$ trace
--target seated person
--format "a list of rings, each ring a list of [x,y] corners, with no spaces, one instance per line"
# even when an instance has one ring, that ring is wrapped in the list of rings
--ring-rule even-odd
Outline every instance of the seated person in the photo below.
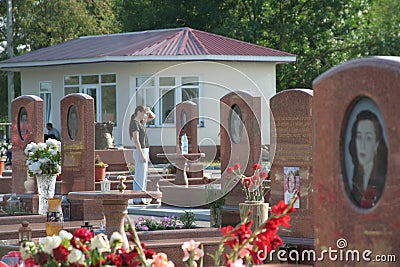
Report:
[[[55,139],[59,141],[61,141],[61,137],[60,133],[57,129],[53,127],[52,123],[48,122],[50,123],[47,123],[46,127],[48,131],[47,135],[46,133],[44,139],[47,140],[49,138]]]

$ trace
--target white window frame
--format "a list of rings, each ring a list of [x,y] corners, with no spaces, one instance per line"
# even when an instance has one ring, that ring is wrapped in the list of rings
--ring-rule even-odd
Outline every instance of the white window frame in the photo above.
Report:
[[[52,121],[52,95],[52,81],[40,81],[39,84],[39,96],[43,99],[44,105],[44,125],[47,125],[47,123]]]
[[[87,93],[87,89],[96,88],[96,104],[95,117],[97,122],[102,122],[103,118],[102,117],[103,113],[102,106],[102,86],[115,86],[116,94],[116,108],[115,112],[116,116],[114,123],[117,128],[118,114],[118,100],[117,102],[118,97],[117,86],[117,73],[95,73],[93,74],[76,74],[64,75],[63,79],[63,83],[64,95],[66,95],[65,89],[68,88],[78,87],[80,93]],[[98,83],[90,84],[82,83],[82,76],[98,76]],[[77,76],[79,81],[78,84],[68,85],[65,84],[65,78],[70,76]],[[115,83],[102,83],[101,77],[104,75],[115,75]]]
[[[161,102],[162,90],[175,90],[174,102],[175,100],[174,106],[182,102],[182,88],[189,88],[198,89],[198,95],[199,99],[198,103],[199,115],[199,126],[204,126],[204,122],[202,118],[202,105],[201,100],[203,88],[202,89],[201,77],[198,75],[170,75],[154,76],[150,75],[144,76],[133,76],[134,89],[134,93],[135,105],[144,104],[151,107],[156,115],[156,119],[154,120],[152,124],[148,124],[147,127],[175,127],[176,123],[176,114],[174,114],[174,123],[163,123],[161,111],[162,111]],[[145,92],[143,95],[143,103],[138,103],[138,100],[136,96],[138,90],[145,90],[153,90],[154,99],[147,99],[147,95]],[[182,85],[182,79],[188,77],[194,77],[198,78],[198,86],[190,85]],[[160,84],[160,78],[174,78],[174,85],[162,86]],[[149,79],[154,79],[154,85],[142,85],[148,83]],[[145,80],[138,88],[137,79],[141,79]]]

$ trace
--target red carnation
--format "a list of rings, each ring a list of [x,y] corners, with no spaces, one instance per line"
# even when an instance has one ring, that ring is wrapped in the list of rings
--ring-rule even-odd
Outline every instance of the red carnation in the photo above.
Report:
[[[53,248],[53,253],[56,260],[59,261],[66,261],[68,259],[68,255],[69,253],[67,248],[62,244],[59,244],[61,245],[54,249]]]

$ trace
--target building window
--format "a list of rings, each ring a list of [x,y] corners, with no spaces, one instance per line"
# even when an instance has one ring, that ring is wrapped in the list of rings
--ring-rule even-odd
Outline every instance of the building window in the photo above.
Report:
[[[190,100],[196,103],[198,106],[199,116],[201,113],[201,104],[199,100],[201,92],[200,88],[199,77],[195,76],[144,76],[135,78],[135,89],[136,105],[145,105],[150,106],[157,117],[157,119],[149,123],[149,125],[161,126],[170,125],[175,125],[175,108],[177,104],[183,101]],[[199,124],[203,125],[201,118]]]
[[[52,95],[52,82],[47,81],[45,82],[40,82],[40,92],[39,96],[43,99],[44,103],[44,121],[45,125],[49,122],[51,122],[52,116],[51,118],[52,112],[51,114],[52,104],[52,99],[51,101]]]
[[[117,120],[116,113],[117,109],[116,102],[116,74],[96,74],[92,75],[84,75],[64,76],[64,96],[73,93],[84,93],[89,95],[94,98],[95,112],[95,121],[100,122],[113,121],[117,126]]]

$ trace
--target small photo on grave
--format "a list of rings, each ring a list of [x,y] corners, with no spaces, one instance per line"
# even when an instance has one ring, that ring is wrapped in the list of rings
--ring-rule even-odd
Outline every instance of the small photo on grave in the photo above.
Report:
[[[284,167],[284,200],[285,204],[289,204],[289,203],[293,197],[293,196],[296,191],[300,192],[300,178],[299,174],[300,170],[300,167]],[[298,198],[294,204],[294,208],[300,208],[300,198]]]
[[[342,146],[344,182],[347,195],[356,206],[366,209],[376,206],[383,192],[385,184],[387,169],[387,159],[388,155],[387,144],[387,135],[384,120],[378,107],[372,99],[363,96],[353,103],[350,107],[346,124],[343,133],[343,139]]]

